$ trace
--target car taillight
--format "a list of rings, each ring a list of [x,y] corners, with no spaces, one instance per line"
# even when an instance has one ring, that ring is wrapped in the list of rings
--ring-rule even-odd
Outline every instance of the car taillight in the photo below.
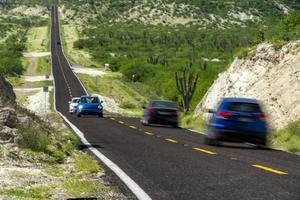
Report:
[[[148,112],[151,113],[155,113],[156,111],[156,109],[148,109]]]
[[[227,119],[227,118],[232,116],[235,114],[228,112],[217,112],[216,114],[218,118]]]
[[[262,113],[256,115],[259,119],[264,121],[265,120],[267,119],[267,115],[266,115]]]

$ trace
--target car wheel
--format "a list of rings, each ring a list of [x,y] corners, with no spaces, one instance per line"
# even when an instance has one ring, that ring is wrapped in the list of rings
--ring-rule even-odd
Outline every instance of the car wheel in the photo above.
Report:
[[[71,115],[73,115],[73,112],[70,112]]]
[[[266,140],[265,140],[261,142],[257,144],[256,143],[256,148],[259,149],[265,149],[267,144]]]
[[[212,146],[219,146],[219,141],[216,139],[205,137],[205,144]]]
[[[218,136],[217,132],[213,129],[215,128],[209,127],[207,130],[206,135],[204,141],[204,143],[212,146],[218,146],[220,143],[218,139],[216,138],[218,138],[217,134]]]
[[[98,115],[99,118],[103,118],[103,113],[101,113],[99,114]]]
[[[81,114],[79,113],[78,112],[77,117],[81,117]]]
[[[147,119],[143,119],[141,120],[142,124],[142,125],[147,126],[149,126],[149,121]]]
[[[172,127],[175,128],[179,128],[179,126],[177,122],[176,124],[172,124]]]

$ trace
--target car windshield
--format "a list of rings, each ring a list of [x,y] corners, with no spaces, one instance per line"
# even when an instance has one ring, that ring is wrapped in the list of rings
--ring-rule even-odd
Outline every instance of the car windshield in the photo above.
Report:
[[[80,99],[73,99],[72,103],[79,103]]]
[[[259,105],[254,103],[235,102],[234,102],[230,103],[230,104],[228,108],[231,111],[246,112],[255,113],[260,113],[262,112]]]
[[[82,97],[81,99],[81,103],[99,103],[99,98],[97,97]]]
[[[175,102],[167,101],[153,101],[150,103],[150,107],[162,107],[173,108],[177,108],[177,106]]]

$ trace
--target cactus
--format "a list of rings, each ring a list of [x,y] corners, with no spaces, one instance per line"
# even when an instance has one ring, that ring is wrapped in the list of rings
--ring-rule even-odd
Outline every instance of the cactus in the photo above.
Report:
[[[192,72],[191,67],[191,63],[190,66],[185,68],[181,77],[179,77],[178,72],[175,72],[176,84],[178,90],[183,100],[183,104],[184,112],[188,112],[190,109],[190,103],[195,92],[199,78],[199,73],[198,71],[196,75]]]

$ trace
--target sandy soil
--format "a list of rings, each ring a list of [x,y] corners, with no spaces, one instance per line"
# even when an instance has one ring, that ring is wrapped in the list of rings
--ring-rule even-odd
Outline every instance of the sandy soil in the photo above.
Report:
[[[49,52],[23,52],[23,56],[26,57],[32,58],[33,57],[40,57],[49,56],[52,54]]]
[[[23,79],[27,82],[33,82],[42,81],[53,80],[52,76],[50,74],[49,78],[45,78],[47,77],[44,75],[37,75],[35,76],[23,76]]]
[[[81,67],[73,67],[75,66],[71,67],[72,69],[75,73],[86,74],[92,76],[100,76],[105,74],[107,73],[103,71],[103,70],[91,68]]]
[[[26,71],[26,75],[31,75],[36,74],[37,64],[37,59],[34,57],[28,57],[28,59],[29,63],[27,68]]]
[[[107,111],[107,112],[116,114],[120,113],[120,109],[118,105],[113,98],[111,98],[97,94],[93,94],[94,96],[98,96],[101,101],[102,99],[103,103],[104,104],[102,104],[105,111]]]
[[[46,118],[48,114],[49,114],[52,112],[50,108],[49,93],[50,92],[45,93],[44,91],[43,93],[43,88],[40,88],[38,93],[28,97],[28,102],[29,102],[26,108],[30,110],[39,116],[43,118]],[[53,87],[49,87],[49,91],[53,90]]]

